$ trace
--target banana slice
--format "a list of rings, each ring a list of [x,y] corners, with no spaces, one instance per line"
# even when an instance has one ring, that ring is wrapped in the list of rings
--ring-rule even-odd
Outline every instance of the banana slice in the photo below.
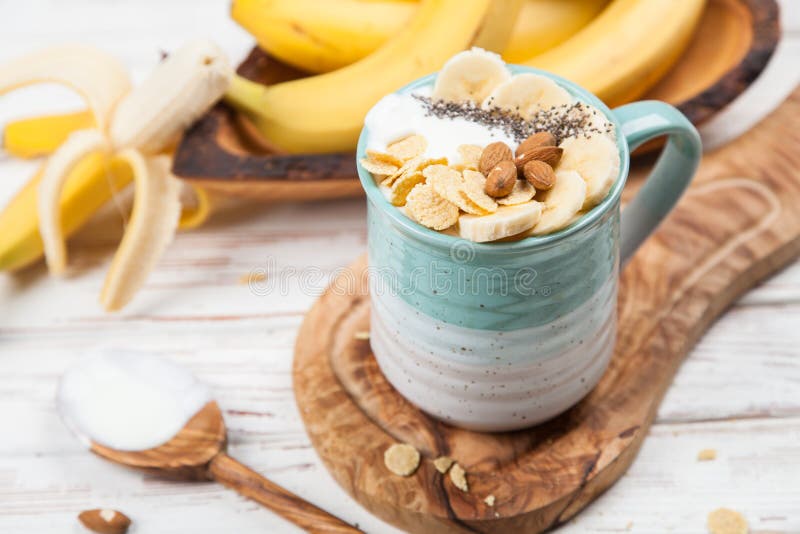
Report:
[[[587,191],[583,206],[584,210],[590,208],[602,201],[608,193],[618,176],[620,167],[620,159],[616,144],[607,136],[594,134],[590,137],[573,137],[563,140],[560,146],[564,151],[558,166],[558,171],[576,171],[586,183]]]
[[[471,50],[461,52],[453,56],[446,62],[437,76],[432,94],[432,98],[457,102],[471,102],[479,104],[498,86],[511,78],[511,74],[499,55],[473,46]]]
[[[130,89],[130,81],[127,71],[121,62],[114,57],[98,49],[81,45],[61,45],[46,48],[20,57],[0,65],[0,94],[33,84],[46,82],[63,84],[77,91],[86,101],[93,113],[95,122],[100,130],[105,130],[112,111],[119,101]]]
[[[127,149],[118,154],[119,158],[127,162],[133,170],[135,193],[135,199],[129,223],[106,277],[100,299],[106,311],[118,310],[127,304],[142,285],[166,246],[171,242],[178,224],[181,210],[180,199],[180,183],[170,172],[171,158],[167,156],[158,156],[147,159],[135,149]]]
[[[517,75],[495,88],[491,93],[481,104],[484,109],[500,108],[500,109],[519,113],[524,119],[530,119],[540,110],[556,106],[567,105],[573,102],[572,96],[553,81],[546,77],[530,73],[525,73]]]
[[[459,217],[459,233],[460,237],[476,242],[484,242],[493,241],[518,234],[534,227],[542,215],[542,203],[531,201],[526,203],[512,206],[500,206],[496,212],[486,215],[478,215],[464,214]]]
[[[565,227],[573,222],[573,217],[580,211],[586,197],[587,185],[577,172],[559,170],[556,174],[556,183],[549,191],[543,191],[541,200],[545,205],[540,219],[532,231],[531,235],[542,235],[552,233]]]
[[[114,147],[118,149],[133,147],[146,154],[155,154],[167,148],[189,126],[219,100],[229,85],[233,72],[228,60],[220,48],[210,41],[189,42],[171,54],[155,68],[150,77],[128,94],[119,104],[112,119],[109,133]]]
[[[63,230],[61,224],[62,219],[60,206],[61,192],[70,173],[83,158],[93,152],[106,152],[110,149],[106,138],[98,129],[74,131],[46,162],[38,188],[37,205],[40,232],[47,265],[52,274],[62,274],[66,268],[67,256]]]

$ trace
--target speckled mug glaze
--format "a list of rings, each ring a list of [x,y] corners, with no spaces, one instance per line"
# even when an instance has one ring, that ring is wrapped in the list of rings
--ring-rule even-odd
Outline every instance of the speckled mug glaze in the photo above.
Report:
[[[403,396],[426,412],[456,426],[483,431],[503,431],[524,428],[549,419],[574,405],[597,384],[613,352],[616,329],[616,302],[619,268],[672,208],[688,184],[701,158],[699,135],[689,121],[673,107],[657,101],[638,102],[611,111],[592,94],[559,77],[535,69],[511,66],[512,72],[532,72],[550,77],[579,100],[594,105],[615,125],[621,163],[619,176],[605,200],[570,226],[550,235],[503,243],[474,243],[420,226],[387,201],[368,172],[358,165],[358,172],[368,199],[368,236],[371,312],[371,346],[383,374]],[[628,172],[630,150],[650,139],[666,134],[669,139],[654,171],[620,217],[620,197]],[[403,93],[435,81],[433,74],[400,89]],[[357,159],[363,158],[369,133],[365,128],[359,139]]]

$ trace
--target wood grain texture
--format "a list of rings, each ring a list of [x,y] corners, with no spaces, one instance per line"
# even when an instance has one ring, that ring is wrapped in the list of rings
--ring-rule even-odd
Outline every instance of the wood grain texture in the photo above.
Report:
[[[342,279],[361,282],[350,292],[327,291],[305,319],[298,336],[294,368],[295,395],[314,446],[333,475],[350,494],[383,519],[414,532],[476,532],[543,531],[568,520],[623,474],[633,460],[680,363],[714,319],[748,288],[800,254],[800,156],[792,147],[800,145],[800,135],[793,124],[800,111],[799,89],[785,104],[745,137],[706,158],[685,198],[626,268],[621,281],[618,309],[620,320],[617,348],[608,370],[596,388],[573,409],[543,425],[515,433],[485,434],[452,428],[425,415],[402,398],[384,379],[366,342],[356,339],[355,332],[369,330],[366,260],[362,257]],[[412,443],[427,459],[412,478],[393,477],[381,463],[382,451],[395,441]],[[470,493],[461,493],[433,469],[429,461],[442,454],[453,456],[469,473]],[[491,493],[498,504],[490,508],[482,502]],[[331,287],[344,287],[341,280]]]

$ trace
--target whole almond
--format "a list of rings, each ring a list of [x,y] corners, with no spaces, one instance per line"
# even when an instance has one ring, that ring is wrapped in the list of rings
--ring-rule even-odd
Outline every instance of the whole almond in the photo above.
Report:
[[[528,183],[534,187],[537,191],[542,190],[548,190],[552,188],[556,179],[555,173],[552,167],[543,161],[533,160],[526,163],[523,168],[523,174]]]
[[[484,189],[486,194],[494,198],[505,197],[511,192],[517,180],[517,170],[515,164],[510,160],[502,160],[489,172]]]
[[[492,171],[499,162],[507,160],[513,161],[514,155],[511,149],[504,143],[499,141],[489,144],[484,148],[479,161],[479,171],[486,176]]]
[[[78,517],[79,521],[88,529],[99,534],[125,534],[131,524],[131,520],[123,513],[115,510],[107,509],[93,509],[81,512]]]
[[[515,158],[515,163],[519,172],[523,174],[523,169],[525,164],[532,160],[542,161],[553,167],[557,165],[561,158],[563,153],[563,148],[552,146],[540,146],[521,153]]]
[[[542,131],[533,134],[519,144],[516,150],[516,156],[542,146],[555,146],[555,137],[550,132]]]

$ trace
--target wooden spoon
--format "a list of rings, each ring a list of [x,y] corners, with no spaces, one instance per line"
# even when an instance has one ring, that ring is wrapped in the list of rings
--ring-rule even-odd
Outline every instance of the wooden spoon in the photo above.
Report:
[[[170,440],[157,447],[140,451],[123,451],[115,450],[89,440],[92,452],[115,463],[170,477],[191,480],[214,480],[261,504],[291,522],[309,532],[316,533],[357,533],[361,531],[340,519],[317,507],[274,483],[227,455],[225,451],[227,440],[225,425],[221,412],[216,402],[210,401]]]

